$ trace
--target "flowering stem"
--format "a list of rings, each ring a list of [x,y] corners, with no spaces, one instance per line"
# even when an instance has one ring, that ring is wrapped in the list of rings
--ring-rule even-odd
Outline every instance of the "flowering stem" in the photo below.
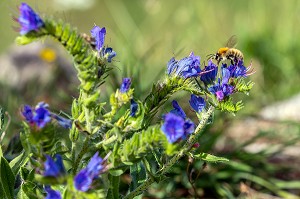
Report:
[[[131,199],[139,195],[149,187],[152,183],[161,181],[161,179],[164,179],[164,174],[168,173],[174,164],[183,156],[188,152],[189,152],[200,136],[202,135],[203,129],[207,123],[213,112],[215,108],[211,105],[205,114],[204,113],[202,119],[197,127],[195,131],[189,138],[180,151],[174,156],[172,158],[169,162],[164,165],[163,165],[162,169],[157,172],[156,175],[155,179],[153,178],[148,178],[144,183],[137,187],[134,191],[130,192],[127,196],[124,197],[124,199]]]

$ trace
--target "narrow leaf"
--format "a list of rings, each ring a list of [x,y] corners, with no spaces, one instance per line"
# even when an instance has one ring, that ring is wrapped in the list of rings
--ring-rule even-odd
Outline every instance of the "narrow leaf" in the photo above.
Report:
[[[4,193],[5,197],[9,199],[13,199],[14,197],[13,193],[14,189],[15,177],[10,167],[8,162],[7,161],[4,157],[1,157],[0,170],[0,180]]]
[[[193,155],[194,158],[204,160],[202,161],[213,162],[226,162],[230,161],[226,158],[216,156],[206,153],[200,153],[196,155]]]

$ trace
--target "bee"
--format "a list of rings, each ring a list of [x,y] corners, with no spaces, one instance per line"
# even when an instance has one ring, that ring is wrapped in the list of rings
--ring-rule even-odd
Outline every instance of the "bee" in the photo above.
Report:
[[[239,50],[235,48],[234,48],[237,42],[237,39],[235,35],[234,35],[230,37],[227,42],[226,47],[219,48],[219,49],[216,54],[212,54],[208,55],[209,60],[211,58],[212,58],[216,60],[218,64],[222,61],[229,60],[231,61],[231,64],[237,63],[239,60],[243,61],[244,57],[243,58],[243,53]]]

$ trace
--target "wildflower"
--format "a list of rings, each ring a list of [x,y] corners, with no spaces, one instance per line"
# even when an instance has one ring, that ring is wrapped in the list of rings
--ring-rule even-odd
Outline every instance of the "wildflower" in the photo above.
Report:
[[[40,128],[43,128],[49,121],[50,123],[51,118],[50,115],[51,117],[49,110],[46,108],[48,108],[48,104],[44,103],[45,102],[41,102],[36,106],[35,111],[35,113],[33,117],[33,120],[36,125]]]
[[[44,26],[44,22],[43,21],[39,16],[38,14],[34,12],[32,8],[27,4],[22,2],[19,8],[20,15],[18,19],[17,20],[21,26],[20,33],[22,35],[24,35],[31,31],[36,31],[43,26]]]
[[[226,97],[230,95],[234,92],[234,88],[233,86],[228,84],[228,83],[230,76],[230,72],[227,68],[223,68],[222,71],[222,83],[220,82],[220,78],[219,78],[217,83],[209,88],[207,89],[213,94],[215,94],[218,100],[221,101]]]
[[[183,78],[187,78],[194,77],[199,75],[201,71],[200,66],[200,58],[199,56],[195,56],[193,52],[191,52],[189,56],[182,59],[178,61],[173,57],[174,58],[171,58],[167,65],[167,71],[168,75],[171,75],[173,73],[178,76],[182,76]]]
[[[184,135],[184,119],[181,117],[173,113],[169,113],[164,116],[164,123],[161,128],[162,132],[163,131],[166,136],[169,143],[174,143]]]
[[[109,63],[113,60],[111,59],[117,55],[115,51],[110,47],[106,47],[108,48],[104,48],[100,51],[103,53],[101,53],[103,57],[105,57]]]
[[[210,59],[208,62],[208,65],[204,67],[203,73],[200,78],[201,81],[204,82],[205,85],[212,84],[215,80],[217,75],[218,69],[217,65],[215,65]]]
[[[84,191],[83,192],[87,191],[90,187],[94,179],[98,178],[99,174],[105,169],[105,165],[104,164],[105,160],[98,156],[98,152],[96,152],[92,158],[90,160],[87,166],[83,169],[75,176],[74,181],[75,188],[80,191]]]
[[[58,154],[56,154],[55,157],[56,160],[53,160],[50,156],[46,155],[46,160],[44,164],[44,170],[45,168],[44,175],[44,176],[48,176],[57,177],[62,175],[65,174],[65,169],[62,160],[61,156]]]
[[[28,105],[25,105],[23,109],[22,114],[28,123],[29,122],[31,124],[33,124],[34,123],[33,118],[33,112],[32,108]]]
[[[230,74],[230,77],[235,78],[241,77],[245,77],[249,75],[248,73],[251,67],[252,66],[246,67],[245,68],[243,61],[241,60],[240,59],[236,65],[231,65],[227,67],[227,65],[225,64],[223,64],[223,67],[225,67],[229,70]]]
[[[46,186],[45,189],[47,193],[47,197],[46,195],[45,199],[62,199],[61,195],[59,191],[56,191],[52,189],[48,186]]]
[[[201,96],[197,96],[193,94],[192,93],[191,98],[189,102],[192,108],[198,113],[202,112],[202,111],[205,107],[206,103],[204,99],[205,98],[199,97]]]
[[[57,120],[58,124],[67,129],[70,129],[72,126],[72,121],[70,120],[55,114],[52,114],[53,118]]]
[[[179,105],[177,101],[174,100],[172,103],[174,109],[164,116],[164,123],[161,128],[162,132],[163,131],[167,138],[168,142],[173,143],[180,139],[186,139],[186,137],[194,131],[194,123],[186,117],[186,115],[182,109]]]
[[[138,109],[138,104],[132,99],[131,98],[130,112],[130,116],[134,117]]]
[[[92,37],[95,39],[96,47],[96,48],[99,52],[102,48],[104,44],[105,39],[106,31],[105,27],[101,28],[100,27],[95,25],[92,29],[91,32]]]
[[[123,80],[120,88],[120,92],[122,93],[126,93],[129,89],[131,85],[131,79],[129,78],[123,78]]]
[[[44,103],[45,102],[40,102],[36,107],[34,110],[29,105],[25,105],[23,109],[22,114],[28,123],[29,122],[31,125],[36,124],[39,128],[43,128],[51,119],[51,116],[49,111],[48,108],[48,104]]]

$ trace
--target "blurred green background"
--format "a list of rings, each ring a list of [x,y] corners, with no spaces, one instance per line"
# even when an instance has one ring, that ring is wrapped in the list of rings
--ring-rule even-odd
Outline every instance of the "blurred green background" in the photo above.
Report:
[[[174,55],[179,59],[188,55],[192,50],[197,55],[201,56],[201,62],[206,61],[206,55],[215,52],[226,44],[227,40],[234,34],[238,37],[237,48],[243,52],[246,66],[252,64],[256,72],[251,78],[255,85],[249,96],[238,96],[244,100],[246,106],[237,116],[256,114],[261,108],[271,103],[291,97],[300,92],[300,38],[300,1],[294,0],[265,1],[259,0],[244,1],[236,0],[217,0],[213,1],[207,0],[196,1],[168,0],[163,1],[155,0],[132,0],[128,1],[114,0],[68,0],[62,1],[56,0],[25,1],[43,16],[49,16],[69,22],[81,32],[88,33],[94,24],[107,28],[106,44],[114,48],[118,52],[114,64],[117,68],[115,73],[121,73],[120,76],[112,76],[117,79],[110,80],[112,87],[117,86],[123,76],[132,76],[137,96],[145,96],[151,84],[159,79],[164,73],[167,61]],[[32,85],[27,87],[23,93],[6,87],[2,81],[0,89],[0,104],[12,114],[17,113],[21,104],[37,102],[36,93],[53,92],[55,96],[59,95],[61,101],[54,103],[61,106],[55,108],[68,110],[71,100],[67,95],[57,92],[56,88],[49,86],[44,89],[33,89]],[[11,17],[17,17],[20,1],[1,0],[0,5],[0,54],[5,53],[14,42],[15,37],[19,34],[11,27],[18,27],[17,23],[13,21]],[[182,107],[186,107],[187,97],[181,100]],[[257,161],[264,157],[259,155]],[[11,134],[17,132],[11,129]],[[249,163],[247,157],[245,164]],[[75,91],[76,85],[71,90]]]

